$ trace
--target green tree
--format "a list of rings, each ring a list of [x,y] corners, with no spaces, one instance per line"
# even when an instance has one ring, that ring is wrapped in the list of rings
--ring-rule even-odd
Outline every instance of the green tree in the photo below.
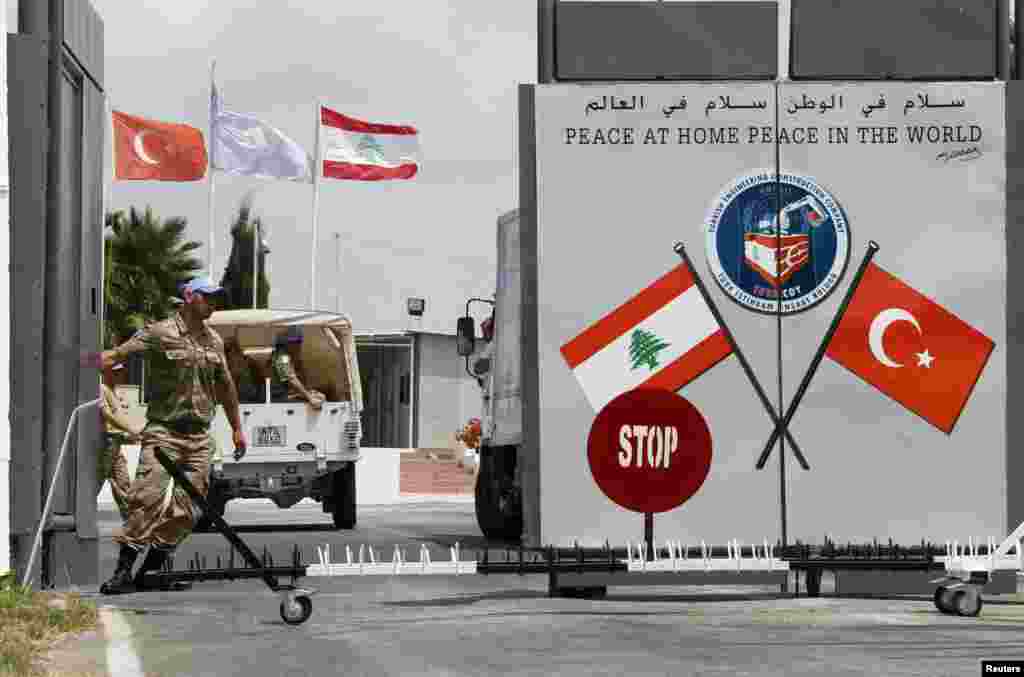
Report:
[[[670,345],[651,332],[641,329],[635,329],[631,336],[630,357],[632,364],[631,369],[635,370],[645,364],[652,370],[658,366],[657,354],[662,350]]]
[[[194,277],[203,267],[202,262],[191,255],[202,243],[185,240],[186,219],[177,217],[160,221],[148,206],[143,213],[132,207],[127,214],[121,210],[107,213],[105,222],[109,231],[105,237],[104,258],[105,269],[104,290],[105,315],[104,346],[108,348],[114,346],[114,339],[124,341],[147,323],[166,318],[173,310],[172,298],[178,296],[178,285]]]
[[[256,233],[260,234],[259,269],[259,292],[257,302],[258,308],[268,308],[270,287],[266,271],[266,256],[269,251],[265,241],[266,229],[259,217],[254,216],[251,199],[247,196],[240,205],[231,228],[232,247],[227,266],[220,282],[227,295],[225,309],[253,308],[253,283],[254,265],[253,246]]]

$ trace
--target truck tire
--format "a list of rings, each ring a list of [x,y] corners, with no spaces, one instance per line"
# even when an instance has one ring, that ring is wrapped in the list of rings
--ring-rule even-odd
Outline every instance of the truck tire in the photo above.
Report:
[[[483,461],[481,457],[481,470],[478,475],[474,491],[475,505],[475,511],[478,525],[485,538],[491,540],[500,539],[500,517],[497,512],[496,504],[497,500],[493,498],[494,488],[490,486],[483,472]]]
[[[474,493],[477,522],[482,533],[489,540],[520,542],[523,525],[521,503],[518,499],[518,492],[514,484],[514,468],[508,462],[512,449],[481,447],[479,460],[480,464]]]
[[[356,524],[356,498],[355,463],[350,463],[333,474],[332,516],[334,524],[337,529],[353,529]]]

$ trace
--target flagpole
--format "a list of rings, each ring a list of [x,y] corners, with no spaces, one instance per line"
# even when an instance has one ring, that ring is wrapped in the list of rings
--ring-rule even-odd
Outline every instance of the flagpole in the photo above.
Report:
[[[782,300],[783,284],[781,278],[782,224],[781,186],[780,179],[781,169],[780,144],[775,144],[774,150],[775,160],[775,221],[776,225],[775,278],[777,294],[776,312],[777,328],[777,364],[778,386],[778,411],[783,412],[785,405],[783,386],[782,331]],[[779,441],[779,468],[781,545],[784,549],[787,545],[787,505],[785,463],[785,438]],[[778,96],[775,96],[775,120],[780,117]],[[788,431],[788,427],[782,428]]]
[[[730,345],[771,419],[778,425],[779,417],[736,341],[697,272],[694,268],[682,242],[677,242],[674,246],[674,250],[684,262],[693,278],[696,286],[703,297],[713,316],[718,323]],[[809,466],[787,428],[785,435],[804,470],[808,470]]]
[[[868,245],[868,250],[829,328],[796,393],[781,423],[777,425],[757,462],[757,469],[762,469],[778,437],[780,427],[788,432],[788,428],[797,408],[803,397],[815,372],[820,364],[857,288],[866,269],[871,260],[880,247],[873,239]]]
[[[317,230],[320,174],[321,170],[320,149],[321,105],[319,98],[315,103],[315,143],[313,177],[312,231],[311,240],[311,253],[310,310],[316,310],[316,284],[317,280],[316,273],[317,245]]]
[[[213,99],[215,87],[215,60],[212,60],[210,73],[211,91],[211,100],[210,121],[208,130],[210,154],[208,169],[209,177],[209,199],[208,210],[209,218],[208,225],[209,229],[208,252],[208,274],[212,281],[214,274],[214,239],[215,199],[215,173],[214,168],[215,164],[214,157],[216,144],[213,131],[214,123]]]

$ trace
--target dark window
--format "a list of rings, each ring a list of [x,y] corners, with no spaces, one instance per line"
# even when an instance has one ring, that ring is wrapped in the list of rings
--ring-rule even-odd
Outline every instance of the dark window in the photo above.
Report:
[[[400,404],[407,405],[410,403],[410,374],[403,374],[400,379]]]

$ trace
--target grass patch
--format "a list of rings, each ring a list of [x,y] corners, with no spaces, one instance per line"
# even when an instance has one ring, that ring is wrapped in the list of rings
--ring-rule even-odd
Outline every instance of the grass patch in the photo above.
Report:
[[[0,576],[0,675],[17,675],[34,676],[47,674],[40,660],[54,641],[69,633],[76,633],[95,628],[98,616],[95,604],[81,599],[79,595],[71,593],[67,594],[41,592],[15,584],[13,572]]]

